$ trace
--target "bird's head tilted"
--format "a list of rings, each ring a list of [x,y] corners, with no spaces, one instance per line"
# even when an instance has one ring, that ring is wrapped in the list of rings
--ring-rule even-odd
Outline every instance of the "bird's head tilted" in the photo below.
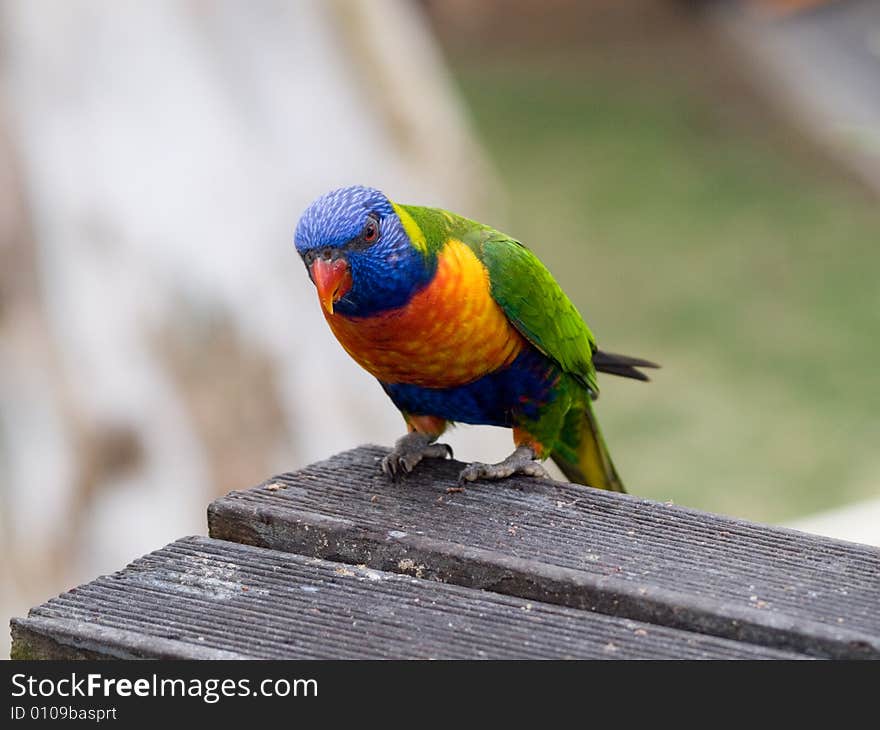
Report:
[[[353,186],[332,191],[315,200],[303,214],[296,228],[295,245],[317,290],[322,305],[328,314],[336,312],[349,316],[366,316],[402,306],[432,276],[432,265],[424,252],[413,246],[394,204],[379,190],[358,186]]]

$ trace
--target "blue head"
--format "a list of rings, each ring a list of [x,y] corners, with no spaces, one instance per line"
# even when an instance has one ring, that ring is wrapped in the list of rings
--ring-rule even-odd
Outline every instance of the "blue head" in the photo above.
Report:
[[[434,264],[413,247],[399,217],[387,197],[378,190],[359,186],[336,189],[320,197],[307,208],[300,219],[295,232],[295,244],[318,291],[319,297],[326,310],[349,316],[367,316],[402,306],[433,277]]]

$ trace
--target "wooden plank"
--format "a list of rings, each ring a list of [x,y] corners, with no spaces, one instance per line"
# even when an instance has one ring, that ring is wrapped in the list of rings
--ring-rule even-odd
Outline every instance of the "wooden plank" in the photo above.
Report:
[[[151,633],[140,633],[136,630],[129,630],[93,623],[102,620],[100,604],[96,602],[93,606],[95,612],[86,619],[78,618],[44,618],[36,610],[26,619],[15,618],[11,619],[12,646],[11,659],[53,659],[76,660],[112,659],[189,659],[200,660],[223,659],[245,659],[250,658],[237,652],[206,647],[190,642],[170,639]],[[80,617],[89,614],[77,613]],[[136,602],[133,607],[138,610]]]
[[[424,463],[404,481],[392,484],[380,473],[378,461],[387,451],[377,447],[363,447],[291,474],[282,475],[254,489],[231,493],[209,506],[209,528],[213,537],[444,581],[671,627],[830,658],[880,658],[880,550],[659,503],[551,481],[517,478],[498,483],[478,483],[452,494],[461,463],[437,460]]]
[[[788,653],[489,592],[200,537],[183,539],[136,561],[118,574],[102,577],[31,610],[28,618],[12,620],[13,658],[322,658],[345,659],[384,658],[649,658],[660,659],[807,658]]]

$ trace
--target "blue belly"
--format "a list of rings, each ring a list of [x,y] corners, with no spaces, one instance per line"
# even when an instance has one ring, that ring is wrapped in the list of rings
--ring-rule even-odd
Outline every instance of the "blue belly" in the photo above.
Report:
[[[468,384],[451,388],[429,388],[403,383],[381,384],[398,408],[407,414],[436,416],[446,420],[464,423],[510,427],[516,424],[516,418],[524,416],[531,420],[537,420],[541,406],[553,400],[556,385],[563,372],[557,366],[533,347],[527,347],[507,368],[496,371]]]

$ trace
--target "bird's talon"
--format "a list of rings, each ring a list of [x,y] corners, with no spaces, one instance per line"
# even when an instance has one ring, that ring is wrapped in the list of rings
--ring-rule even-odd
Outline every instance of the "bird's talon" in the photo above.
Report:
[[[411,432],[397,441],[393,450],[382,461],[382,471],[393,480],[401,478],[413,471],[423,458],[443,458],[452,457],[452,448],[446,444],[433,443],[432,437],[418,432]]]
[[[534,477],[551,478],[540,462],[534,461],[534,453],[529,447],[519,447],[516,451],[504,460],[496,464],[488,464],[476,462],[467,465],[461,472],[459,476],[459,484],[475,481],[479,479],[486,479],[495,480],[507,478],[515,474],[521,474]]]

